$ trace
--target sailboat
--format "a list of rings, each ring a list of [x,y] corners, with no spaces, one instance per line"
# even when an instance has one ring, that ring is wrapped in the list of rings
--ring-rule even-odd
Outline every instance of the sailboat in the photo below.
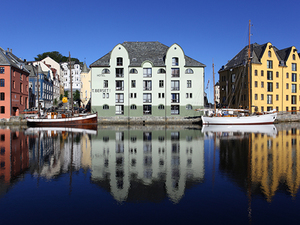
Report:
[[[94,129],[98,128],[97,127],[97,112],[95,113],[74,114],[73,105],[73,101],[72,80],[71,65],[70,56],[70,52],[69,55],[69,60],[70,74],[71,96],[71,113],[69,114],[59,114],[56,112],[48,112],[46,116],[41,118],[40,114],[39,103],[38,104],[38,115],[34,118],[27,118],[27,125],[30,127],[77,127],[89,129],[89,128]],[[39,97],[39,76],[37,72],[38,95]]]
[[[214,84],[214,111],[207,109],[196,109],[196,111],[204,111],[205,114],[201,117],[203,125],[252,125],[269,124],[273,124],[277,118],[277,114],[274,110],[262,113],[255,113],[251,114],[251,108],[250,85],[250,65],[251,61],[250,52],[250,20],[249,23],[249,35],[248,58],[247,62],[248,64],[248,94],[249,98],[248,109],[250,110],[242,109],[232,109],[226,108],[216,109],[215,96],[215,81]],[[214,64],[213,66],[213,80],[214,78]]]

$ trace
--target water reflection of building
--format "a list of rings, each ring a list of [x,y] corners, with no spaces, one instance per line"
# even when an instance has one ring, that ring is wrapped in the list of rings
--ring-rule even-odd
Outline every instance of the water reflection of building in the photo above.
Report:
[[[71,170],[74,171],[78,171],[83,166],[82,164],[83,162],[85,167],[90,167],[90,149],[91,145],[90,142],[91,138],[90,135],[83,131],[79,132],[63,131],[55,128],[46,130],[41,129],[37,128],[30,128],[27,132],[29,137],[30,153],[30,162],[31,172],[36,175],[50,179],[63,173],[67,173]]]
[[[249,184],[251,184],[251,194],[263,194],[267,201],[271,202],[277,191],[282,190],[295,198],[300,186],[300,140],[297,141],[297,136],[299,136],[299,127],[294,127],[290,124],[290,128],[278,129],[278,134],[274,137],[263,134],[247,134],[244,138],[234,139],[220,139],[220,170],[226,174],[241,186],[243,186],[249,193]]]
[[[0,196],[12,183],[12,182],[27,170],[29,166],[28,140],[23,131],[16,130],[6,128],[8,129],[0,129],[0,188]]]
[[[193,184],[201,182],[204,178],[204,145],[203,138],[199,138],[200,131],[178,129],[170,130],[163,129],[149,130],[146,127],[144,130],[131,128],[131,130],[126,129],[114,130],[102,130],[98,131],[98,137],[93,139],[92,160],[92,181],[111,192],[115,199],[119,201],[134,201],[144,199],[152,201],[159,201],[168,196],[174,202],[178,202],[184,194],[185,190]]]

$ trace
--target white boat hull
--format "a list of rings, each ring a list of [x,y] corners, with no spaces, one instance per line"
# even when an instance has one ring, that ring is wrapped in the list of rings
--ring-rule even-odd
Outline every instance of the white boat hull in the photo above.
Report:
[[[202,124],[205,125],[249,125],[268,124],[273,124],[275,120],[277,117],[277,113],[269,113],[271,114],[255,115],[248,116],[232,117],[212,117],[202,116]]]

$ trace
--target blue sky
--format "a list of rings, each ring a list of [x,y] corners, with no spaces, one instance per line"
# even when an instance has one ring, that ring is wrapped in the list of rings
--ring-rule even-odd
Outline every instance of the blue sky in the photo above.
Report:
[[[270,42],[280,49],[292,46],[300,48],[299,0],[248,0],[189,0],[181,1],[159,0],[145,1],[129,0],[125,1],[115,0],[105,1],[90,0],[80,1],[53,0],[49,1],[39,0],[26,1],[18,0],[1,1],[2,32],[0,39],[0,46],[4,49],[10,48],[15,55],[23,59],[32,60],[39,54],[50,51],[57,51],[66,56],[71,52],[71,56],[77,58],[81,61],[85,61],[89,65],[110,51],[116,45],[125,41],[158,41],[168,46],[177,43],[182,47],[186,55],[206,65],[205,74],[205,87],[210,79],[210,87],[207,91],[209,99],[213,99],[212,84],[212,61],[215,65],[216,82],[218,78],[218,70],[237,54],[248,42],[248,23],[250,19],[253,25],[251,29],[251,42],[261,44]]]

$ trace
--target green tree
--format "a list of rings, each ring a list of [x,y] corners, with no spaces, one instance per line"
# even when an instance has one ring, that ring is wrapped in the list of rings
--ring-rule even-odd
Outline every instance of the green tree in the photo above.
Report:
[[[63,94],[61,94],[59,99],[62,100],[63,96]]]
[[[68,91],[64,91],[64,97],[68,97],[69,93]]]
[[[54,101],[54,105],[57,105],[57,99],[55,97]]]
[[[57,51],[53,51],[51,52],[45,52],[41,54],[38,54],[36,58],[35,56],[34,58],[36,61],[40,61],[47,57],[48,56],[52,58],[54,60],[59,63],[62,62],[69,62],[69,57],[67,56],[63,56],[62,54]],[[84,64],[81,62],[76,58],[71,58],[71,61],[75,61],[76,63],[80,63],[82,65]]]
[[[77,89],[74,94],[73,92],[73,100],[78,102],[78,105],[80,105],[80,93]]]

